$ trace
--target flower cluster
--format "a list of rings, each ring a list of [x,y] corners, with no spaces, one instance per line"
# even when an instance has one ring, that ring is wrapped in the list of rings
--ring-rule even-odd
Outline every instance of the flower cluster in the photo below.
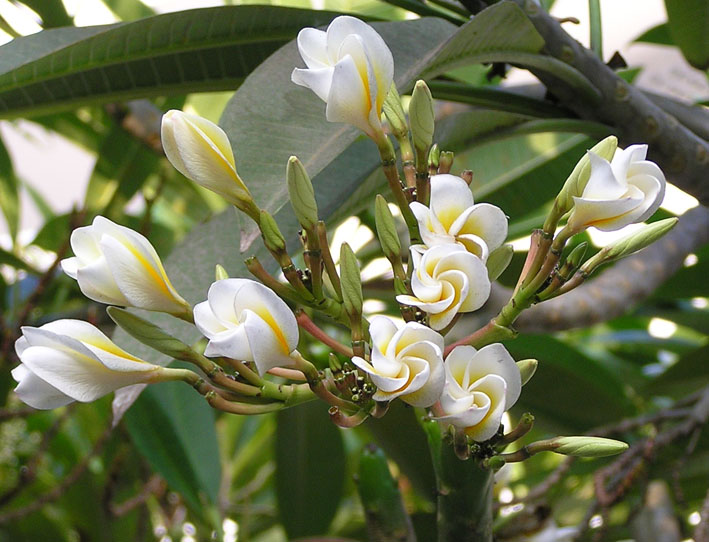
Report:
[[[347,243],[342,248],[339,272],[331,255],[324,223],[319,220],[314,190],[303,164],[294,156],[287,162],[286,181],[305,247],[305,269],[298,269],[286,250],[286,240],[274,218],[258,206],[236,170],[234,155],[227,134],[211,121],[180,111],[169,111],[163,117],[161,134],[166,157],[180,173],[229,201],[258,225],[265,245],[281,269],[285,282],[273,276],[253,257],[246,266],[259,280],[230,278],[221,267],[204,300],[193,307],[175,290],[154,247],[142,235],[100,216],[72,233],[71,244],[75,256],[62,261],[62,267],[87,297],[100,303],[167,313],[195,325],[207,341],[203,352],[193,349],[132,312],[110,307],[109,315],[130,334],[162,353],[197,365],[202,373],[163,367],[138,359],[120,348],[90,323],[64,319],[36,328],[26,326],[15,348],[21,364],[13,370],[18,397],[35,408],[54,408],[75,401],[90,401],[124,386],[174,380],[187,381],[216,408],[232,413],[263,413],[318,397],[331,404],[330,415],[343,426],[352,426],[397,398],[415,407],[429,408],[440,425],[456,427],[455,436],[480,442],[496,438],[505,412],[515,404],[537,361],[516,363],[499,340],[512,337],[511,324],[522,309],[573,287],[600,264],[645,246],[672,226],[655,225],[640,238],[628,238],[614,248],[600,252],[582,265],[578,251],[560,261],[567,238],[591,226],[610,231],[647,218],[658,208],[666,187],[663,173],[646,159],[647,146],[635,145],[617,152],[614,138],[602,142],[581,161],[564,186],[525,266],[511,302],[479,333],[446,348],[445,336],[461,315],[479,309],[488,300],[493,282],[509,260],[496,256],[513,251],[507,244],[508,220],[501,208],[485,203],[475,203],[466,174],[450,175],[452,152],[445,156],[432,146],[435,118],[430,90],[421,80],[414,89],[408,120],[393,82],[393,55],[375,29],[352,17],[336,17],[326,31],[305,28],[296,41],[307,68],[296,68],[290,77],[326,102],[326,119],[355,125],[376,142],[388,182],[414,242],[405,270],[401,241],[384,197],[377,197],[376,224],[383,251],[392,264],[403,323],[382,315],[363,318],[363,287],[356,257]],[[328,369],[317,368],[298,351],[299,325],[349,360],[345,369],[333,353]],[[351,348],[331,338],[302,311],[297,318],[284,299],[329,317],[351,330]],[[399,176],[392,144],[381,122],[384,110],[401,150],[404,179]],[[263,378],[269,373],[308,384],[276,384]],[[556,235],[556,225],[566,214],[568,224]],[[579,279],[568,280],[581,265]],[[560,440],[547,445],[562,449]]]

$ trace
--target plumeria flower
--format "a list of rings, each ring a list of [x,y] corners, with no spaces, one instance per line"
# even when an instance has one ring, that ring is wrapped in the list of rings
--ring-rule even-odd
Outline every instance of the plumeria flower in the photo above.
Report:
[[[207,301],[197,304],[194,309],[195,324],[203,335],[209,339],[205,352],[205,356],[223,356],[244,361],[254,361],[260,374],[263,374],[273,367],[294,365],[291,355],[297,347],[299,336],[298,326],[295,318],[288,305],[271,290],[260,283],[248,279],[230,278],[217,281],[210,286]]]
[[[77,228],[72,233],[70,241],[75,257],[62,260],[61,265],[66,274],[77,280],[82,293],[92,300],[107,304],[136,307],[148,310],[179,314],[189,313],[191,308],[172,285],[154,248],[144,236],[128,228],[119,225],[101,216],[97,216],[91,226]]]
[[[650,217],[659,207],[664,197],[666,182],[664,174],[655,163],[645,160],[647,152],[647,145],[633,145],[623,150],[617,150],[611,163],[589,151],[591,174],[581,196],[574,196],[574,206],[567,225],[574,231],[581,231],[586,228],[592,226],[604,231],[613,231],[632,223],[641,222]]]
[[[411,202],[410,207],[418,222],[422,241],[429,247],[441,244],[459,243],[472,253],[486,262],[489,253],[501,246],[507,237],[508,221],[502,210],[495,206],[487,203],[475,204],[470,188],[463,178],[449,174],[431,176],[431,188],[430,203],[428,207],[418,202]]]
[[[340,16],[333,20],[326,32],[311,28],[301,30],[297,38],[298,49],[308,69],[295,68],[290,79],[295,83],[309,88],[321,99],[326,102],[326,117],[328,121],[348,123],[357,127],[374,139],[382,133],[381,118],[382,107],[392,83],[394,70],[392,54],[381,36],[370,26],[358,19],[348,16]]]
[[[398,325],[386,316],[376,316],[371,319],[369,329],[372,341],[371,363],[360,357],[352,357],[352,362],[362,370],[369,374],[373,382],[378,388],[373,397],[375,401],[390,401],[398,397],[415,407],[428,407],[437,401],[443,388],[445,377],[442,355],[444,347],[444,339],[440,334],[421,324],[414,322]]]
[[[450,324],[458,313],[474,311],[481,307],[489,297],[491,286],[486,267],[482,260],[458,244],[443,244],[426,249],[420,245],[411,246],[411,254],[414,267],[411,283],[413,295],[397,295],[397,302],[418,307],[429,314],[429,325],[435,330],[441,330]]]
[[[39,409],[53,409],[74,401],[89,402],[120,388],[136,384],[160,381],[163,374],[163,368],[143,361],[122,350],[97,328],[85,321],[64,319],[52,322],[39,327],[22,327],[23,336],[16,341],[15,350],[22,363],[12,371],[13,378],[19,383],[15,390],[20,399],[31,407]]]
[[[163,148],[168,159],[180,173],[202,186],[220,195],[233,204],[239,206],[246,200],[251,201],[250,192],[237,173],[232,148],[226,133],[218,126],[210,121],[197,115],[188,114],[178,110],[171,110],[163,115],[161,127],[161,137]]]
[[[477,350],[471,346],[459,346],[453,349],[445,360],[446,381],[444,389],[439,401],[433,408],[439,422],[452,425],[463,430],[470,437],[476,441],[481,442],[489,439],[497,433],[504,413],[516,403],[521,391],[521,379],[520,372],[512,357],[501,344],[495,343]]]

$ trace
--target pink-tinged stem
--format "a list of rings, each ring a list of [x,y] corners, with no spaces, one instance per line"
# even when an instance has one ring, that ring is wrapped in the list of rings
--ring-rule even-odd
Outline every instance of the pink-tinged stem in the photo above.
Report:
[[[283,378],[295,381],[305,382],[306,378],[304,374],[300,371],[296,370],[279,367],[275,367],[268,370],[269,374]]]
[[[354,355],[353,350],[349,347],[341,343],[328,335],[312,321],[306,313],[302,311],[297,311],[296,315],[296,319],[300,327],[309,333],[310,335],[335,351],[341,353],[351,359]]]
[[[369,414],[361,410],[351,416],[347,416],[342,413],[338,407],[333,406],[328,410],[331,420],[338,426],[345,428],[350,428],[358,426],[366,420]]]

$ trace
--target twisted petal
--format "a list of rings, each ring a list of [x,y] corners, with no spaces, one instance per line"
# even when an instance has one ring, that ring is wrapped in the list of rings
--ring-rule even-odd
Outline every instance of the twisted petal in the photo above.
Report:
[[[19,383],[14,391],[24,403],[34,408],[45,410],[57,408],[73,402],[73,398],[63,393],[43,380],[33,373],[25,366],[25,365],[21,364],[11,371],[12,378]]]
[[[330,67],[333,61],[328,57],[327,46],[327,36],[326,32],[312,28],[304,28],[299,33],[297,37],[297,44],[299,52],[307,67],[311,69],[317,69]]]

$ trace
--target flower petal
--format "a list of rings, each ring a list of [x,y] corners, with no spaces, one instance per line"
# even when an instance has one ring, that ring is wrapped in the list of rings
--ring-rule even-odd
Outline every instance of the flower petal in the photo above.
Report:
[[[449,174],[440,174],[431,177],[431,186],[430,207],[446,231],[450,231],[451,227],[455,221],[465,210],[473,205],[474,201],[471,191],[467,183],[460,177]]]
[[[11,375],[18,384],[14,391],[23,402],[33,408],[44,410],[52,409],[64,406],[74,401],[73,399],[52,386],[33,373],[25,365],[21,364],[11,371]]]
[[[325,67],[316,69],[305,69],[295,68],[291,75],[292,82],[310,89],[323,101],[327,102],[330,92],[334,71],[334,67]]]
[[[315,69],[329,67],[334,63],[329,58],[327,52],[327,36],[326,32],[313,28],[304,28],[299,33],[297,37],[297,45],[300,54],[308,68]]]
[[[271,325],[264,320],[256,313],[249,310],[244,310],[245,318],[243,326],[253,355],[253,360],[255,363],[259,374],[263,375],[270,369],[275,367],[290,366],[295,365],[295,360],[289,356],[292,351],[289,346]]]
[[[373,134],[369,116],[372,105],[370,99],[367,81],[363,81],[360,75],[359,69],[351,55],[347,55],[339,61],[334,67],[330,91],[327,99],[326,116],[328,121],[352,124],[369,135]]]

